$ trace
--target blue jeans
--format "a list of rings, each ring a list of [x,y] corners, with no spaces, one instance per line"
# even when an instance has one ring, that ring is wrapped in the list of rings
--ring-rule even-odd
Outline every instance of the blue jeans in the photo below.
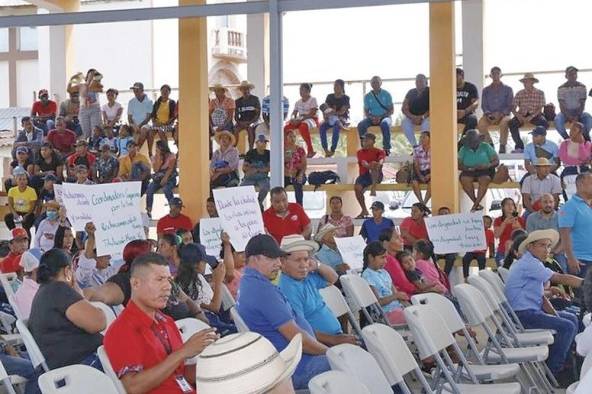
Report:
[[[549,347],[549,356],[547,360],[547,364],[552,373],[556,375],[561,371],[571,350],[574,339],[578,331],[578,319],[574,314],[563,311],[557,311],[558,316],[553,316],[545,313],[541,310],[537,311],[531,310],[525,310],[515,312],[525,328],[552,329],[556,331],[554,343]]]
[[[146,205],[147,211],[151,212],[153,204],[154,198],[154,194],[161,188],[162,188],[166,198],[169,202],[174,198],[173,190],[176,185],[176,177],[177,175],[175,171],[169,178],[165,185],[163,186],[151,180],[147,188],[146,195]]]
[[[331,148],[330,151],[335,151],[337,147],[338,142],[341,128],[338,123],[337,123],[332,126],[326,121],[320,125],[319,130],[322,148],[325,150],[328,150],[327,133],[328,129],[333,128]]]
[[[592,128],[592,117],[589,113],[583,112],[580,116],[578,120],[580,122],[584,125],[583,135],[587,141],[590,141],[590,131]],[[561,112],[556,115],[554,121],[556,130],[564,139],[568,139],[569,137],[565,127],[566,119],[565,115]]]
[[[408,117],[404,117],[402,121],[401,126],[405,135],[409,142],[413,147],[417,145],[417,142],[415,134],[415,125]],[[421,131],[430,131],[430,125],[429,118],[424,118],[421,124]]]
[[[383,149],[390,151],[391,149],[391,126],[392,122],[390,118],[384,118],[380,123],[380,128],[382,133],[383,139]],[[357,127],[360,139],[362,139],[366,133],[369,127],[372,126],[372,121],[368,118],[366,118],[360,122]]]
[[[41,392],[37,383],[38,375],[35,371],[30,361],[25,358],[10,356],[0,352],[0,360],[9,375],[18,375],[28,380],[25,387],[25,394],[40,394]]]
[[[306,389],[308,388],[308,384],[311,379],[316,376],[331,369],[327,357],[324,355],[315,356],[303,354],[301,359],[292,377],[292,382],[295,390]]]
[[[240,185],[245,186],[251,185],[255,186],[259,189],[258,196],[259,203],[262,204],[264,201],[270,189],[270,180],[268,174],[258,173],[253,175],[247,176],[244,177]]]
[[[303,186],[306,182],[307,180],[306,176],[304,176],[301,183],[299,182],[298,181],[296,177],[284,177],[284,186],[287,186],[292,185],[294,189],[295,197],[296,201],[299,205],[303,206]]]
[[[104,372],[102,365],[98,357],[97,353],[92,353],[80,362],[80,364],[86,365],[96,369],[102,372]]]

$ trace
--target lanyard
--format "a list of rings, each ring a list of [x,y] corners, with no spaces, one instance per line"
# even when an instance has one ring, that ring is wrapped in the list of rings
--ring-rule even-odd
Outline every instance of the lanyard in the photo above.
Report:
[[[151,328],[154,334],[161,343],[163,346],[168,356],[172,353],[172,347],[170,343],[168,334],[166,330],[166,327],[162,327],[162,331],[157,325],[153,325]]]

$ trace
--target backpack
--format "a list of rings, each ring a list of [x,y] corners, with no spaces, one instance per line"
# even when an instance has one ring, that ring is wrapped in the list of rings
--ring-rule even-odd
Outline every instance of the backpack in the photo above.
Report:
[[[308,175],[308,183],[315,186],[314,191],[316,191],[321,185],[328,184],[334,184],[340,182],[340,177],[333,171],[328,170],[324,171],[317,171],[313,172]]]
[[[407,162],[402,165],[395,175],[395,179],[397,183],[402,184],[408,184],[411,182],[413,171],[413,163],[411,162]]]

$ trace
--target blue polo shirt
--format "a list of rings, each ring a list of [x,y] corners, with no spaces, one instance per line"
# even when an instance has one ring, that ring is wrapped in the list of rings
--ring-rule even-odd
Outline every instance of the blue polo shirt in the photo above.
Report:
[[[282,275],[279,282],[279,288],[288,300],[296,314],[304,317],[314,330],[331,335],[341,334],[342,332],[339,322],[325,303],[318,290],[326,287],[328,283],[322,276],[315,272],[308,274],[304,280],[297,280],[292,278],[286,274]]]
[[[315,257],[324,264],[331,266],[334,270],[339,265],[344,263],[341,254],[337,251],[332,249],[326,245],[322,245],[320,249],[315,253]]]
[[[542,262],[527,251],[521,258],[512,264],[509,273],[505,286],[505,294],[511,306],[514,311],[522,311],[527,310],[538,311],[542,310],[544,290],[544,284],[550,280],[554,273],[553,271],[545,267]]]
[[[546,140],[544,144],[539,147],[553,155],[552,156],[551,161],[557,164],[557,160],[559,153],[559,147],[553,141]],[[534,164],[537,160],[535,143],[530,143],[525,146],[524,153],[524,160],[528,160]]]
[[[360,232],[360,234],[366,241],[368,243],[379,240],[379,236],[384,229],[391,228],[395,226],[392,220],[384,217],[383,216],[381,222],[377,224],[373,218],[366,219],[363,223]]]
[[[383,107],[389,108],[393,105],[392,98],[391,94],[387,91],[381,88],[375,97],[372,91],[366,94],[364,98],[364,109],[367,110],[370,115],[375,116],[380,116],[384,115],[388,111]],[[378,101],[379,99],[383,106],[381,106]],[[376,96],[378,99],[377,101]]]
[[[562,207],[559,211],[559,221],[558,219],[559,228],[571,228],[572,248],[576,258],[581,260],[592,261],[592,243],[590,237],[592,233],[592,209],[580,196],[576,194],[569,199]]]

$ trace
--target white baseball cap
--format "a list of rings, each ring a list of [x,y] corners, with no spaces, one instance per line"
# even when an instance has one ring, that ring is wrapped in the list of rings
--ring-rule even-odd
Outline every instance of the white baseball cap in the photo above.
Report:
[[[19,264],[23,268],[24,272],[31,272],[38,268],[40,263],[40,259],[43,252],[38,248],[33,248],[23,253]]]

